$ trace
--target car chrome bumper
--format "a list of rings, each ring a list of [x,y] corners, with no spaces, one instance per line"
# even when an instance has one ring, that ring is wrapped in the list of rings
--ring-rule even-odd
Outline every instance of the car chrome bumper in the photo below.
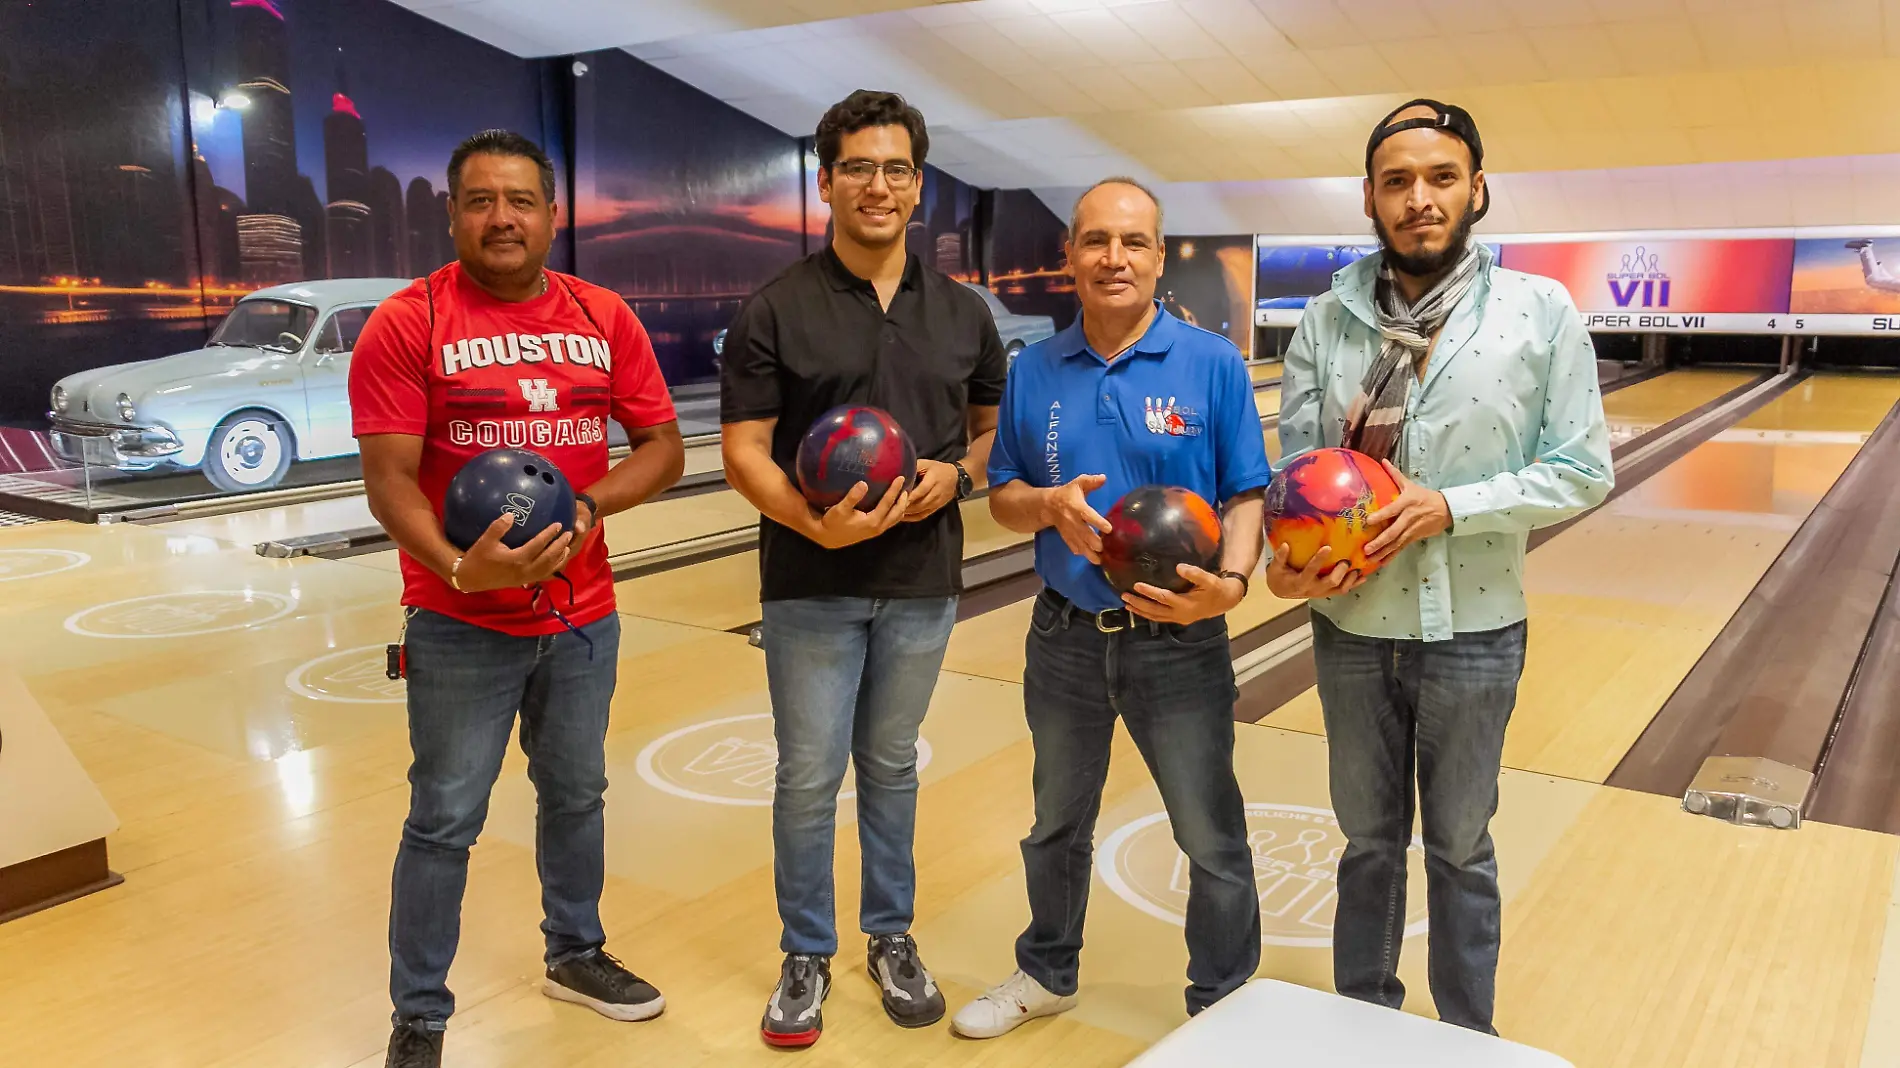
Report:
[[[169,462],[184,449],[176,433],[166,427],[103,423],[78,419],[56,413],[49,413],[51,443],[56,454],[69,462],[111,467],[131,471],[146,470]]]

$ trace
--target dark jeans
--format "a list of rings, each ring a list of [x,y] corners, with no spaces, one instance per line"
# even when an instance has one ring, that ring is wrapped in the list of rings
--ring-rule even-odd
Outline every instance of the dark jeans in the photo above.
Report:
[[[394,868],[390,922],[391,994],[397,1021],[416,1018],[445,1022],[455,1008],[446,980],[458,943],[469,852],[484,823],[491,794],[519,711],[520,741],[537,794],[536,857],[541,884],[547,962],[551,964],[591,951],[605,942],[598,909],[604,879],[603,794],[606,787],[604,740],[615,682],[620,625],[614,613],[581,629],[594,641],[591,662],[584,642],[570,634],[518,638],[420,610],[407,629],[411,802]]]
[[[1318,684],[1328,738],[1332,803],[1348,845],[1339,863],[1334,945],[1335,983],[1338,993],[1397,1009],[1405,996],[1397,971],[1406,914],[1406,856],[1414,820],[1414,775],[1422,816],[1429,932],[1428,980],[1441,1020],[1491,1034],[1501,919],[1495,853],[1488,826],[1497,806],[1502,747],[1525,658],[1526,627],[1523,621],[1494,631],[1462,633],[1444,642],[1378,639],[1349,634],[1315,611],[1312,617]]]
[[[1191,863],[1184,932],[1189,953],[1187,1011],[1196,1014],[1251,978],[1261,955],[1260,913],[1244,803],[1233,769],[1235,683],[1225,620],[1219,617],[1183,627],[1135,621],[1130,629],[1104,634],[1089,614],[1071,610],[1059,596],[1045,589],[1034,606],[1026,653],[1025,705],[1034,748],[1035,825],[1021,844],[1032,920],[1015,945],[1018,966],[1054,994],[1071,995],[1079,988],[1079,957],[1092,870],[1093,835],[1107,776],[1115,718],[1120,715],[1159,788],[1177,844]]]
[[[860,929],[870,935],[907,933],[914,914],[915,876],[913,849],[917,794],[917,739],[937,681],[956,613],[956,598],[877,599],[836,597],[771,601],[763,604],[763,640],[778,756],[773,804],[774,876],[782,927],[781,952],[832,956],[838,949],[833,900],[837,800],[849,760],[855,763],[857,825],[861,858]]]

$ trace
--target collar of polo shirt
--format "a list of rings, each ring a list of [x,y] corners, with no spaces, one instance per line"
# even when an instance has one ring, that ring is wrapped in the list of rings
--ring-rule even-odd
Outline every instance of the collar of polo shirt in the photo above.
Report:
[[[1162,307],[1156,299],[1156,314],[1149,327],[1142,337],[1125,351],[1135,353],[1157,355],[1166,353],[1174,343],[1176,333],[1183,324]],[[1050,341],[1062,358],[1074,358],[1091,352],[1083,327],[1082,317],[1079,313],[1072,325]]]

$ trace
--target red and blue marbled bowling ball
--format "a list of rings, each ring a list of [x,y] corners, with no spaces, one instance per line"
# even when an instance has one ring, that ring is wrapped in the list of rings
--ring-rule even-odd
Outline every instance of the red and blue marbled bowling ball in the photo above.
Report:
[[[796,481],[804,497],[818,509],[828,509],[841,502],[857,482],[867,483],[868,491],[856,507],[860,512],[874,511],[892,482],[914,485],[918,460],[913,442],[887,411],[875,407],[846,405],[831,409],[815,421],[801,441],[795,460]]]

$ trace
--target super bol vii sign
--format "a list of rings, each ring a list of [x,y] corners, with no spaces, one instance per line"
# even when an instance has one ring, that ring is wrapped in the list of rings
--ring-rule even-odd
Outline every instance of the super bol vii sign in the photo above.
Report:
[[[1667,308],[1670,301],[1670,277],[1660,269],[1660,256],[1639,245],[1632,252],[1622,256],[1620,269],[1607,277],[1613,300],[1618,307],[1631,307],[1633,303],[1641,307]]]

